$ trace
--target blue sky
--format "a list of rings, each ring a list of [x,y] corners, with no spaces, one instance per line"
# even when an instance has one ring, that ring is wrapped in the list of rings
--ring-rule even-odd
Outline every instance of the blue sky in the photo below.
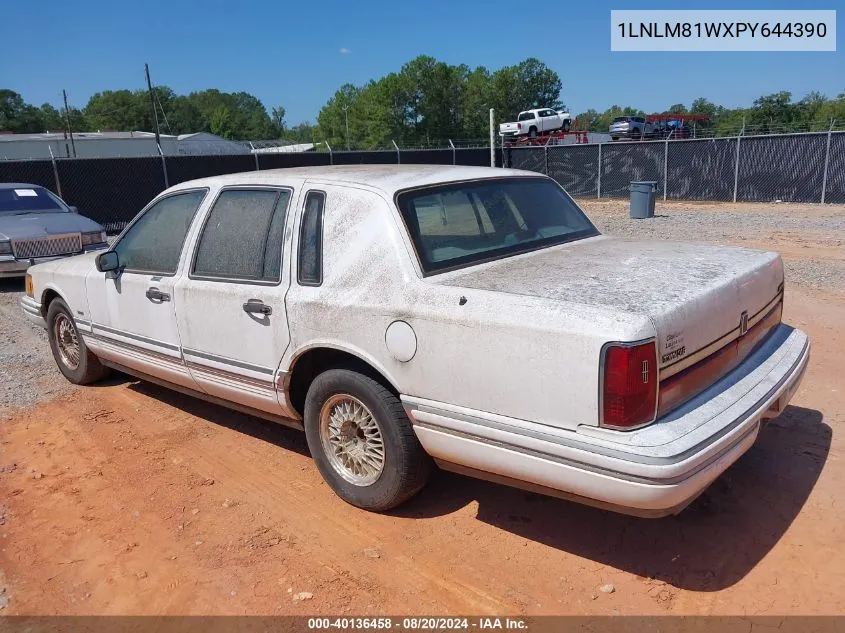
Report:
[[[562,99],[574,114],[591,107],[601,111],[613,104],[638,106],[652,112],[702,96],[729,107],[748,105],[758,96],[789,89],[797,100],[813,89],[832,96],[845,90],[845,48],[841,25],[835,53],[634,53],[610,51],[610,9],[685,9],[684,3],[655,0],[634,3],[570,2],[532,3],[493,0],[363,1],[320,0],[311,2],[207,0],[150,0],[128,3],[111,0],[78,0],[74,2],[33,0],[6,3],[0,34],[6,52],[0,62],[0,85],[20,92],[29,103],[61,103],[61,88],[66,88],[72,105],[83,106],[94,91],[144,87],[143,64],[149,62],[154,83],[168,85],[179,93],[213,87],[226,91],[247,91],[259,97],[268,109],[280,103],[287,109],[289,123],[314,119],[321,107],[343,82],[361,83],[399,69],[403,63],[422,53],[450,63],[495,69],[534,56],[559,73],[563,83]],[[695,8],[794,9],[796,2],[749,0],[738,6],[731,2],[713,2]],[[801,2],[802,9],[832,9],[839,2]],[[530,8],[546,4],[545,11]]]

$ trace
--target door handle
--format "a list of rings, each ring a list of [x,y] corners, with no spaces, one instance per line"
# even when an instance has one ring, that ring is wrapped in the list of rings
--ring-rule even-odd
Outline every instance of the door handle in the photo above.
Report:
[[[166,302],[172,300],[169,294],[162,292],[157,288],[152,287],[147,290],[145,294],[147,298],[151,301],[156,302]]]
[[[260,299],[251,299],[243,304],[243,310],[248,313],[256,314],[260,314],[268,316],[272,313],[272,307],[263,303]]]

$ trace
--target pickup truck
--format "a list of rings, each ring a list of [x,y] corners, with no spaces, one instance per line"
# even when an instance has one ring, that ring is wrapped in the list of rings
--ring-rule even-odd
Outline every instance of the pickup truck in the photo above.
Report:
[[[113,369],[304,431],[317,469],[340,498],[360,508],[383,512],[409,499],[423,487],[434,462],[443,468],[631,514],[659,516],[678,512],[753,445],[765,422],[782,412],[803,376],[810,354],[807,334],[782,322],[783,262],[777,253],[731,247],[633,240],[603,235],[555,180],[532,172],[495,168],[423,165],[365,165],[292,168],[216,176],[175,185],[155,198],[107,249],[29,267],[23,312],[44,328],[59,370],[72,384],[91,384]]]
[[[527,135],[534,138],[539,134],[560,130],[565,132],[569,131],[572,122],[571,116],[568,112],[545,109],[536,109],[520,112],[515,122],[500,123],[499,132],[500,136],[507,137],[522,136]]]

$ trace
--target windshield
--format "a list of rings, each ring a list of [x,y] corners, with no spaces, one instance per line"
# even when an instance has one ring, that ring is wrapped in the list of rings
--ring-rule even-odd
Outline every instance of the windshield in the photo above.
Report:
[[[43,187],[23,187],[17,188],[0,188],[0,214],[23,214],[35,212],[66,212],[70,211],[59,200]]]
[[[617,117],[613,119],[612,123],[615,123],[628,122],[630,118],[628,117]]]
[[[598,231],[576,204],[553,180],[546,178],[519,177],[489,179],[464,183],[455,183],[407,191],[397,195],[397,203],[412,239],[424,272],[428,274],[465,266],[522,252],[597,235]]]

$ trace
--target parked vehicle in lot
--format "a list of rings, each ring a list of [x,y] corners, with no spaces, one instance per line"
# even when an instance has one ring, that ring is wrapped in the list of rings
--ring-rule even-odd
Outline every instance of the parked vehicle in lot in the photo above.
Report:
[[[640,139],[649,137],[654,135],[655,130],[655,126],[643,117],[635,116],[621,116],[613,119],[609,128],[609,134],[614,141],[621,138],[636,139]]]
[[[500,136],[511,137],[527,135],[533,137],[543,133],[560,130],[568,132],[572,121],[570,113],[546,108],[520,112],[515,122],[500,123],[499,132]]]
[[[0,278],[24,277],[29,266],[61,257],[107,248],[106,234],[102,226],[92,220],[78,214],[76,208],[68,205],[56,195],[41,186],[24,183],[0,183]]]
[[[691,128],[683,122],[674,120],[656,122],[654,125],[653,137],[661,139],[686,139],[692,136]]]
[[[441,467],[624,512],[652,516],[678,512],[753,444],[764,421],[777,415],[791,398],[808,364],[809,344],[806,334],[781,322],[784,265],[776,253],[739,248],[627,240],[602,235],[561,187],[550,178],[519,170],[442,166],[337,166],[260,171],[207,178],[173,186],[149,203],[107,251],[31,267],[22,307],[28,318],[46,327],[57,366],[72,383],[91,384],[112,368],[304,430],[317,467],[338,496],[359,507],[381,511],[402,503],[424,486],[433,458]]]

